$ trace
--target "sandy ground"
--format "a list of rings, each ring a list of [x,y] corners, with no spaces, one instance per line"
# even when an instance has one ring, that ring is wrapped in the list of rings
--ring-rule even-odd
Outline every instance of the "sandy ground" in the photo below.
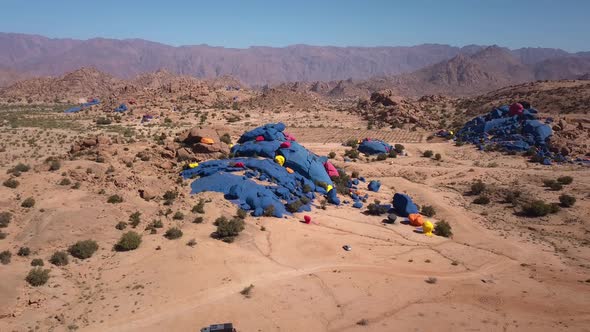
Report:
[[[437,212],[432,221],[444,219],[453,225],[454,238],[427,237],[408,225],[382,223],[383,217],[368,216],[348,206],[313,208],[311,225],[301,223],[303,213],[282,219],[246,217],[247,228],[232,245],[211,238],[214,220],[221,215],[231,216],[236,209],[218,194],[208,193],[189,198],[189,180],[176,185],[174,172],[159,171],[145,163],[127,169],[119,160],[149,146],[138,142],[112,161],[117,170],[111,179],[104,171],[109,166],[85,160],[64,161],[60,172],[32,171],[18,178],[22,185],[15,189],[0,187],[0,211],[12,211],[16,218],[3,231],[10,235],[0,242],[0,250],[12,251],[12,263],[0,267],[0,331],[194,331],[213,323],[232,322],[241,331],[590,331],[590,252],[588,242],[590,206],[588,199],[590,180],[588,169],[577,166],[545,166],[529,164],[520,157],[474,151],[473,146],[456,147],[448,143],[405,143],[409,156],[377,162],[345,163],[339,156],[335,163],[349,171],[357,170],[368,179],[379,179],[383,185],[380,192],[370,194],[370,200],[390,201],[395,192],[407,192],[421,205],[433,205]],[[516,216],[511,208],[496,202],[487,206],[473,205],[471,197],[463,195],[475,178],[500,188],[521,188],[525,193],[555,202],[559,193],[544,190],[541,180],[570,174],[576,181],[566,189],[579,199],[576,206],[549,217],[534,219]],[[142,222],[136,230],[144,233],[140,249],[126,253],[111,250],[122,232],[113,227],[135,211],[142,211]],[[83,261],[71,258],[69,266],[53,267],[47,260],[55,250],[64,250],[77,240],[95,239],[101,247],[93,257]],[[185,212],[185,221],[158,215],[163,206],[157,201],[144,202],[137,194],[137,188],[148,186],[160,194],[174,186],[182,193],[171,209]],[[48,284],[34,289],[23,280],[29,269],[31,258],[42,258],[52,274]],[[332,150],[341,155],[345,148],[336,143],[326,143],[326,132],[300,138],[308,148],[323,156]],[[142,229],[155,218],[163,220],[166,228],[177,224],[185,234],[180,240],[166,240],[160,231],[152,235]],[[190,208],[201,197],[209,198],[203,224],[193,224]],[[1,153],[0,180],[6,180],[6,170],[19,159],[13,148]],[[55,184],[64,176],[82,180],[80,190]],[[426,148],[442,153],[442,161],[419,157]],[[119,205],[106,204],[107,195],[118,192],[125,200]],[[20,208],[20,200],[33,195],[38,203],[31,209]],[[19,246],[29,246],[34,253],[29,257],[16,256]],[[65,153],[69,147],[55,141],[55,153]],[[254,286],[249,297],[239,293],[250,284]],[[185,245],[192,237],[198,242],[194,248]],[[29,163],[41,167],[43,157]],[[354,248],[348,252],[341,249],[345,243]],[[433,284],[424,281],[431,277],[437,280]]]

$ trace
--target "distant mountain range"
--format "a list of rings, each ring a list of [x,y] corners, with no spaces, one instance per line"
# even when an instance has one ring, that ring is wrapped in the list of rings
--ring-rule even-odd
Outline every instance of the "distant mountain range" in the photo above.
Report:
[[[282,48],[266,47],[251,47],[244,50],[203,45],[175,47],[139,39],[122,40],[98,38],[88,40],[52,39],[35,35],[0,33],[0,85],[6,85],[20,78],[38,76],[59,76],[83,67],[92,67],[119,78],[132,78],[140,74],[164,69],[172,73],[202,78],[213,78],[229,75],[249,85],[274,84],[284,82],[336,81],[350,79],[361,80],[379,76],[386,77],[414,72],[429,66],[447,66],[444,61],[456,59],[448,64],[450,72],[439,77],[432,77],[433,84],[455,79],[451,71],[459,70],[457,80],[463,80],[462,70],[471,76],[473,68],[464,61],[487,47],[474,45],[462,47],[434,44],[429,44],[407,47],[341,47],[296,45]],[[503,69],[518,68],[517,79],[525,78],[522,67],[534,68],[532,76],[525,74],[529,79],[570,78],[575,74],[582,75],[589,71],[590,52],[569,53],[560,49],[536,48],[522,48],[515,50],[503,49],[511,55],[512,67]],[[468,67],[452,67],[461,63]],[[489,58],[486,63],[491,64]]]

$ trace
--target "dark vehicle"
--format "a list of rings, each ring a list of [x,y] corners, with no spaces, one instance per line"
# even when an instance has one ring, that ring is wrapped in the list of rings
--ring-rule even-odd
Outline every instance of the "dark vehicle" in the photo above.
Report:
[[[224,324],[215,324],[201,329],[201,332],[236,332],[235,328],[233,328],[233,324],[231,323],[226,323]]]

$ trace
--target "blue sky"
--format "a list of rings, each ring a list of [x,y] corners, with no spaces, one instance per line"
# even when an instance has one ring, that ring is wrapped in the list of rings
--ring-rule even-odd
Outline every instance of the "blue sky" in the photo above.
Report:
[[[207,1],[189,0],[61,0],[0,0],[0,31],[40,34],[48,37],[86,39],[95,37],[118,38],[140,38],[173,45],[187,45],[202,44],[242,48],[250,46],[283,46],[297,44],[348,46],[378,46],[415,45],[425,43],[439,43],[460,46],[471,44],[489,45],[494,44],[515,48],[526,46],[535,47],[555,47],[573,51],[590,51],[590,0],[486,0],[409,0],[405,1],[385,0],[316,0],[267,1],[253,0],[211,0]]]

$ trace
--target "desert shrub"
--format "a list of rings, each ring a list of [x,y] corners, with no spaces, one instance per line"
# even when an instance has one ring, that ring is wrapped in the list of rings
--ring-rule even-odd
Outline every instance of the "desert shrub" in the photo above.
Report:
[[[481,195],[474,199],[473,203],[476,204],[482,205],[486,205],[490,203],[490,200],[488,196],[484,195]]]
[[[338,193],[344,195],[348,195],[349,193],[348,183],[351,179],[349,175],[344,171],[340,170],[338,176],[332,177],[330,178],[333,182],[334,186]]]
[[[157,220],[153,220],[151,224],[150,225],[154,228],[163,228],[164,225],[162,221],[158,219]]]
[[[369,323],[370,322],[366,319],[362,319],[356,322],[356,324],[360,326],[367,326]]]
[[[141,213],[138,211],[136,211],[129,216],[129,220],[130,224],[133,228],[137,227],[141,221]]]
[[[72,185],[71,184],[71,180],[68,178],[63,178],[63,180],[62,178],[58,184],[64,186]]]
[[[43,260],[39,258],[36,258],[32,260],[30,264],[32,266],[44,266],[44,264]]]
[[[11,261],[12,254],[10,251],[6,250],[0,252],[0,263],[4,265],[6,265],[10,263]]]
[[[82,241],[78,241],[68,249],[69,253],[74,257],[81,259],[86,259],[91,257],[98,249],[98,245],[95,241],[91,240],[86,240]]]
[[[137,233],[133,231],[129,231],[123,235],[115,246],[116,251],[128,251],[133,250],[138,248],[141,242],[141,236]]]
[[[565,194],[563,194],[559,196],[559,200],[562,207],[570,207],[574,205],[576,201],[576,198],[572,196]]]
[[[0,215],[0,228],[4,228],[7,227],[10,222],[12,218],[12,214],[9,212],[1,212]]]
[[[521,192],[518,190],[510,190],[512,191],[508,191],[505,196],[505,202],[509,203],[513,205],[517,205],[519,197],[521,196]]]
[[[51,257],[49,260],[53,265],[60,266],[64,266],[68,264],[69,262],[68,256],[66,252],[64,251],[56,251]]]
[[[173,228],[170,228],[165,232],[164,237],[165,237],[170,240],[175,239],[182,237],[183,233],[180,229],[176,227],[171,227]]]
[[[29,256],[31,252],[30,248],[26,247],[20,247],[17,253],[18,256],[25,257]]]
[[[328,156],[329,159],[334,159],[336,157],[336,153],[332,151],[332,152],[329,153]]]
[[[482,193],[486,188],[486,184],[484,183],[480,180],[477,181],[471,184],[471,191],[470,191],[472,195],[478,195]]]
[[[6,238],[8,234],[3,232],[0,232],[0,240],[4,239]]]
[[[197,244],[196,240],[193,238],[194,239],[190,239],[187,243],[188,246],[193,247]]]
[[[563,189],[563,185],[562,184],[558,182],[555,182],[551,184],[550,189],[554,191],[558,191],[562,189]]]
[[[215,233],[215,237],[220,238],[234,237],[238,235],[244,229],[245,225],[244,220],[237,218],[233,218],[228,220],[227,218],[222,216],[216,219],[215,223],[217,227],[217,229]]]
[[[440,161],[442,159],[442,155],[440,153],[436,153],[434,156],[435,160]]]
[[[246,287],[242,290],[241,289],[240,294],[247,298],[250,298],[251,296],[252,288],[253,290],[254,286],[255,285],[251,284],[250,285]]]
[[[452,228],[450,224],[444,220],[442,220],[435,223],[434,232],[436,235],[446,237],[450,237],[453,235],[452,230]]]
[[[312,189],[310,185],[306,184],[304,184],[302,188],[302,189],[304,193],[308,193],[312,191]]]
[[[245,219],[247,216],[247,211],[244,210],[240,208],[238,208],[236,212],[236,217],[241,219]]]
[[[351,174],[351,178],[358,178],[359,176],[359,172],[357,171],[353,171]]]
[[[388,152],[388,155],[386,155],[390,158],[397,158],[398,152],[396,150],[392,149]]]
[[[348,157],[352,159],[357,159],[359,156],[359,152],[358,150],[350,149],[348,150],[346,150],[344,154],[347,158]]]
[[[232,143],[230,135],[228,133],[224,133],[220,138],[220,141],[224,143],[229,145],[230,144]]]
[[[56,171],[60,169],[61,168],[61,164],[59,160],[54,159],[50,161],[49,168],[50,171]]]
[[[370,203],[367,207],[367,213],[370,215],[374,215],[379,216],[377,215],[382,215],[388,212],[388,208],[386,206],[379,204],[382,203],[378,200],[375,200],[374,203]]]
[[[115,194],[108,197],[107,202],[107,203],[116,204],[123,202],[123,198],[120,196]]]
[[[572,183],[573,181],[573,177],[569,176],[562,176],[557,179],[557,182],[563,185],[568,185]]]
[[[192,210],[190,210],[194,213],[198,213],[203,214],[206,212],[204,210],[205,200],[201,198],[197,204],[193,206]]]
[[[358,140],[356,139],[350,139],[343,144],[346,146],[348,146],[353,148],[354,150],[358,145]]]
[[[81,183],[79,182],[74,183],[71,188],[74,189],[80,189],[81,185]]]
[[[327,206],[327,202],[328,203],[326,199],[324,197],[320,202],[320,208],[324,210],[326,210]]]
[[[122,221],[118,223],[117,223],[115,227],[116,229],[121,230],[125,229],[127,227],[127,223]]]
[[[36,287],[44,285],[49,279],[49,274],[50,270],[48,269],[44,269],[38,267],[32,268],[29,273],[28,273],[25,279],[30,285]]]
[[[4,186],[12,189],[16,188],[21,184],[17,180],[13,178],[6,179],[3,183]]]
[[[428,205],[424,205],[421,210],[421,214],[428,217],[433,217],[436,213],[436,212],[433,206]]]
[[[543,181],[544,186],[547,187],[551,187],[556,183],[558,183],[555,180],[551,179],[547,179]]]
[[[7,171],[7,174],[12,174],[16,176],[20,176],[21,173],[27,172],[30,170],[30,166],[22,163],[18,163],[17,165]]]
[[[296,200],[285,205],[288,212],[294,213],[298,211],[303,205],[303,204],[300,200]]]
[[[97,119],[96,122],[97,125],[108,125],[112,123],[112,121],[108,118],[105,117],[101,117]]]
[[[379,154],[377,157],[377,160],[380,161],[386,160],[388,156],[387,154],[381,153],[383,154]]]
[[[271,217],[274,216],[275,210],[274,206],[273,205],[269,205],[269,206],[265,208],[263,212],[263,216],[267,217]]]
[[[27,208],[31,208],[34,207],[35,203],[36,203],[33,197],[28,197],[21,203],[21,207]]]
[[[536,200],[524,205],[522,209],[522,213],[527,216],[532,217],[536,217],[545,216],[549,214],[558,212],[559,208],[556,204],[548,204],[541,200]]]
[[[184,215],[181,211],[177,211],[173,216],[173,220],[182,220],[184,219]]]
[[[173,202],[178,196],[178,192],[169,190],[168,192],[167,190],[163,196],[163,197],[165,201],[165,205],[171,205]]]
[[[199,224],[203,223],[204,220],[202,216],[198,216],[194,218],[193,223]]]
[[[427,150],[423,152],[423,157],[430,158],[433,156],[433,151],[431,150]]]

